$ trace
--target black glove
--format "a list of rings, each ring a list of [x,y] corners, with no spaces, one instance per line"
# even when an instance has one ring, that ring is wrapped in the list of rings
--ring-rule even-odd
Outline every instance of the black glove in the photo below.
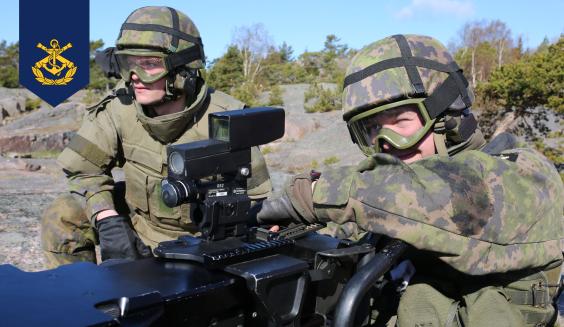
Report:
[[[151,249],[143,243],[134,230],[130,227],[128,218],[118,215],[112,216],[96,221],[96,227],[98,231],[102,261],[110,259],[123,259],[134,260],[153,256],[152,255]]]
[[[286,225],[292,222],[297,222],[301,223],[302,221],[301,217],[292,205],[290,200],[284,193],[282,196],[272,199],[267,199],[257,204],[250,209],[251,222],[255,221],[259,224],[277,224]]]

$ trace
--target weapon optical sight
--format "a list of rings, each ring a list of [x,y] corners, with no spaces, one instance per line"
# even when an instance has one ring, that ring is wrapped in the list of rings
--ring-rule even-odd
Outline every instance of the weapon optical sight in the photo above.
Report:
[[[252,176],[251,163],[251,147],[271,142],[283,136],[284,132],[284,110],[279,108],[261,107],[215,113],[209,114],[209,139],[167,147],[168,165],[168,176],[162,183],[162,199],[167,206],[174,207],[187,202],[192,202],[190,214],[193,222],[203,229],[207,226],[217,226],[217,220],[229,225],[234,223],[242,227],[251,201],[247,196],[247,179]]]

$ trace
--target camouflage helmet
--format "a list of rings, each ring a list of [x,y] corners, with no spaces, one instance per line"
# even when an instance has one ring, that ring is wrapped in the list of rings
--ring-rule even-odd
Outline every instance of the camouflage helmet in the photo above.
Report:
[[[203,82],[199,69],[204,68],[205,60],[202,41],[198,30],[192,20],[184,14],[170,7],[148,6],[133,11],[122,25],[116,44],[115,56],[120,75],[128,84],[134,72],[144,83],[152,83],[166,76],[165,95],[161,101],[165,102],[178,99],[182,94],[194,95],[199,87]]]
[[[393,104],[413,102],[420,108],[425,119],[425,133],[419,133],[418,137],[422,138],[434,124],[436,119],[444,115],[447,110],[454,109],[459,111],[471,107],[472,99],[468,92],[468,82],[446,48],[437,40],[428,36],[412,35],[393,35],[366,46],[357,53],[348,67],[344,81],[342,99],[344,113],[342,118],[346,121],[353,140],[366,155],[370,154],[370,144],[363,143],[359,138],[363,132],[352,122],[360,116],[367,116],[368,112],[377,108],[385,110],[393,108]],[[409,146],[413,146],[416,142],[412,139]]]
[[[137,9],[130,14],[122,25],[119,35],[116,42],[118,53],[128,50],[134,51],[136,50],[145,51],[149,50],[158,51],[167,54],[166,64],[169,71],[171,71],[175,68],[186,65],[190,68],[197,69],[204,68],[204,63],[205,59],[202,42],[199,31],[194,23],[188,16],[181,12],[169,7],[153,6],[148,6]]]

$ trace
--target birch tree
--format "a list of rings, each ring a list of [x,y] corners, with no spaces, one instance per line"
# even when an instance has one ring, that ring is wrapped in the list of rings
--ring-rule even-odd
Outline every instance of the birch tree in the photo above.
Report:
[[[271,38],[264,25],[259,23],[248,26],[243,26],[239,27],[234,30],[232,44],[236,45],[240,51],[243,58],[243,75],[246,81],[252,83],[255,81],[262,68],[262,64],[268,53],[268,51],[272,46]]]

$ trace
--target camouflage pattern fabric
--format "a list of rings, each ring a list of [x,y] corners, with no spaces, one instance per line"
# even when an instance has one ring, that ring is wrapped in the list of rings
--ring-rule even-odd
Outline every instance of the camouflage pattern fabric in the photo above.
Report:
[[[348,112],[356,109],[360,110],[403,99],[411,98],[416,93],[404,67],[397,67],[388,69],[372,75],[358,82],[345,87],[342,97],[343,109],[347,120],[353,114]],[[362,48],[354,57],[346,72],[346,76],[362,70],[375,63],[389,59],[401,57],[400,49],[395,39],[390,36]],[[430,37],[417,35],[405,35],[413,56],[424,58],[445,64],[453,61],[452,57],[444,46],[438,41]],[[427,94],[431,94],[436,88],[446,80],[449,74],[430,69],[417,67]]]
[[[47,269],[55,268],[61,265],[81,261],[96,262],[95,247],[97,240],[96,234],[87,218],[85,210],[85,203],[81,197],[69,193],[56,198],[44,212],[41,219],[41,242],[44,256],[46,260]]]
[[[563,213],[564,186],[552,163],[533,150],[516,149],[504,151],[501,156],[496,157],[477,151],[468,151],[451,158],[434,156],[406,165],[398,159],[386,154],[378,154],[368,159],[358,167],[342,167],[324,171],[315,186],[311,205],[315,215],[303,218],[307,220],[332,221],[338,223],[355,222],[364,230],[400,239],[419,249],[436,252],[440,259],[459,271],[472,275],[483,275],[531,268],[554,268],[561,264],[564,235]],[[309,182],[303,178],[293,180],[286,192],[298,212],[307,212],[311,209],[298,208],[312,195],[303,196],[301,201],[294,200],[301,195],[293,191],[292,185]]]
[[[348,239],[354,241],[359,241],[367,233],[361,229],[356,223],[352,222],[347,222],[343,224],[339,224],[332,222],[327,222],[325,227],[319,230],[318,233],[326,235],[340,239]]]
[[[69,205],[64,201],[45,213],[42,219],[44,235],[44,249],[50,253],[73,254],[84,240],[77,234],[72,234],[77,225],[83,226],[84,219],[92,222],[99,211],[118,208],[123,205],[131,210],[130,216],[142,240],[148,245],[154,247],[157,242],[174,239],[183,234],[193,235],[198,231],[189,216],[189,208],[188,204],[175,208],[169,208],[163,202],[160,196],[160,187],[167,170],[166,145],[154,139],[145,129],[137,118],[136,104],[127,96],[118,96],[103,102],[90,110],[76,136],[59,157],[59,162],[69,176],[69,188],[79,199],[84,210],[64,211]],[[207,139],[208,127],[208,113],[241,108],[245,105],[222,92],[210,90],[200,105],[202,109],[190,119],[183,133],[173,144],[177,144]],[[265,161],[257,148],[253,148],[251,156],[253,176],[248,182],[249,188],[248,194],[253,200],[265,198],[270,194],[272,187]],[[115,198],[115,184],[110,172],[115,166],[123,166],[126,186],[124,200]],[[76,244],[76,247],[61,247],[62,244]],[[73,224],[65,224],[60,220],[70,220]],[[72,239],[66,236],[69,233],[73,235]]]
[[[177,52],[195,46],[195,44],[181,38],[179,39],[177,48],[172,47],[172,35],[167,33],[151,31],[130,30],[126,29],[120,33],[115,45],[120,49],[126,48],[133,49],[152,49],[159,48],[165,52]],[[126,19],[125,23],[134,24],[149,24],[163,26],[163,27],[173,29],[173,14],[170,8],[166,7],[148,6],[136,10]],[[180,11],[176,11],[178,18],[178,31],[195,38],[199,38],[200,34],[194,22],[186,15]],[[188,65],[190,68],[199,69],[205,68],[202,60],[195,60]]]

